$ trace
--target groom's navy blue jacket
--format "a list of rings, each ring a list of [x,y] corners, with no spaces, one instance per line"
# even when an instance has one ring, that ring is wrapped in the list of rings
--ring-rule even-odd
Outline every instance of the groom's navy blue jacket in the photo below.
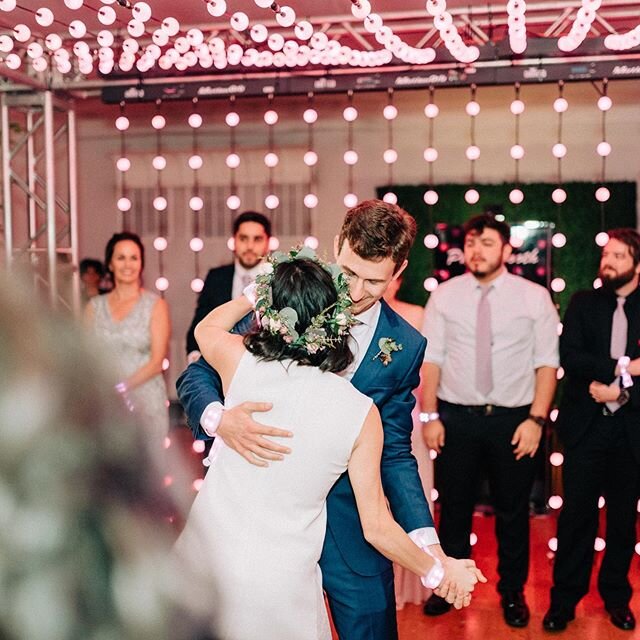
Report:
[[[426,345],[426,339],[381,300],[382,307],[379,320],[369,349],[352,379],[352,384],[360,391],[373,399],[380,411],[384,432],[384,444],[381,463],[382,484],[395,519],[405,531],[434,526],[418,473],[416,461],[411,452],[412,410],[415,404],[413,389],[419,385],[419,373]],[[390,562],[375,550],[364,538],[349,477],[346,472],[335,484],[327,498],[328,527],[345,562],[353,571],[362,576],[377,575],[390,568]],[[177,381],[177,391],[195,436],[200,439],[209,438],[199,425],[201,415],[208,404],[216,400],[222,401],[221,381],[216,372],[202,358],[189,366]],[[381,338],[389,338],[403,346],[402,350],[393,352],[391,361],[386,367],[376,355],[379,350],[378,343]]]

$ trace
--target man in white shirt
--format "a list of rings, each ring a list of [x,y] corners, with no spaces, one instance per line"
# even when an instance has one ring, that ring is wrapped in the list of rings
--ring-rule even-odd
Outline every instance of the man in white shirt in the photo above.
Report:
[[[245,287],[254,281],[260,267],[261,259],[267,254],[271,230],[271,222],[264,214],[253,211],[244,211],[233,221],[234,263],[211,269],[208,273],[202,290],[199,296],[196,310],[186,337],[187,360],[190,364],[201,356],[194,336],[195,326],[213,309],[241,295]]]
[[[423,332],[429,343],[423,366],[422,412],[423,434],[427,446],[437,452],[436,471],[441,507],[439,534],[444,552],[452,557],[469,557],[471,524],[480,470],[486,467],[496,516],[496,533],[498,541],[498,586],[505,620],[510,626],[523,627],[529,623],[529,612],[523,592],[528,572],[529,538],[529,497],[535,474],[535,457],[555,390],[558,361],[558,315],[547,289],[508,272],[505,265],[511,254],[509,226],[488,214],[471,218],[465,225],[464,258],[469,272],[440,285],[426,305]],[[433,595],[423,608],[426,615],[444,614],[451,608],[440,598]]]

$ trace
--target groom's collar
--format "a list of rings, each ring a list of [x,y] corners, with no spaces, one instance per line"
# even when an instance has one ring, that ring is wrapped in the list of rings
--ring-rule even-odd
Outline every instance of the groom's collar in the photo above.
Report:
[[[373,306],[354,317],[360,324],[372,327],[375,327],[377,324],[380,316],[381,308],[381,304],[378,300]]]

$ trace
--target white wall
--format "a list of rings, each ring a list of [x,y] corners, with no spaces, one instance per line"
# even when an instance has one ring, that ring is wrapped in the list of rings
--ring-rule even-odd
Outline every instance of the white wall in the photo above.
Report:
[[[80,236],[80,256],[102,256],[106,240],[120,226],[120,215],[115,206],[119,188],[113,160],[119,156],[119,134],[112,125],[119,108],[90,100],[78,104]],[[315,145],[319,158],[317,177],[319,204],[313,217],[314,233],[320,240],[320,251],[330,252],[332,239],[344,213],[343,197],[347,190],[347,170],[341,158],[347,143],[347,128],[341,112],[347,104],[346,96],[319,96],[314,103],[320,117],[314,128]],[[476,166],[477,182],[500,182],[513,180],[515,167],[508,150],[514,142],[514,119],[508,107],[515,94],[512,87],[480,87],[476,95],[482,110],[476,120],[476,143],[482,151]],[[595,181],[599,180],[601,160],[594,150],[601,137],[601,112],[596,108],[597,92],[590,83],[566,84],[564,94],[570,105],[563,119],[563,141],[569,149],[563,163],[563,179]],[[558,94],[556,85],[526,85],[520,91],[527,108],[521,117],[520,142],[527,152],[520,164],[521,182],[556,181],[557,163],[550,150],[557,139],[557,115],[551,106]],[[614,149],[607,160],[607,180],[639,180],[638,148],[640,144],[640,83],[634,80],[609,82],[609,93],[614,105],[607,115],[607,139]],[[354,125],[354,146],[361,160],[354,168],[355,191],[360,199],[373,197],[377,186],[388,182],[388,170],[381,156],[387,145],[387,124],[381,113],[387,99],[385,93],[356,94],[354,103],[360,114]],[[435,122],[435,145],[440,155],[434,166],[435,182],[467,182],[470,166],[463,153],[469,142],[469,119],[463,108],[469,98],[469,89],[436,89],[435,100],[441,111]],[[193,255],[188,248],[190,211],[185,208],[185,223],[179,226],[165,255],[167,274],[171,284],[166,296],[171,306],[174,329],[172,345],[170,380],[174,379],[184,365],[184,335],[192,315],[196,297],[188,287],[193,274]],[[422,156],[427,139],[428,122],[422,111],[429,97],[426,91],[397,92],[393,100],[400,113],[394,124],[394,141],[400,157],[393,170],[396,184],[425,183],[428,168]],[[226,180],[229,172],[222,162],[230,140],[224,117],[228,109],[227,101],[202,101],[199,106],[205,121],[199,135],[202,151],[219,152],[201,171],[201,182]],[[167,155],[176,154],[164,180],[190,183],[190,173],[178,167],[191,149],[191,131],[185,123],[192,105],[180,102],[162,107],[168,122],[162,138]],[[306,147],[307,127],[300,116],[308,104],[305,97],[281,97],[274,101],[281,118],[275,128],[276,148]],[[267,100],[237,99],[235,108],[242,117],[237,132],[238,152],[267,148],[267,129],[261,117],[267,107]],[[126,108],[132,125],[127,134],[127,148],[132,152],[155,153],[155,133],[149,124],[156,107],[152,105],[131,105]],[[204,268],[229,262],[231,255],[223,241],[208,243],[201,257]],[[157,272],[157,259],[149,241],[146,277],[147,286],[153,285]],[[265,168],[252,164],[251,173],[262,172],[266,181]],[[302,239],[283,238],[283,247]],[[276,169],[275,182],[287,168]],[[153,172],[149,172],[149,187],[155,183]],[[301,157],[298,171],[307,172]],[[232,216],[227,209],[219,215]]]

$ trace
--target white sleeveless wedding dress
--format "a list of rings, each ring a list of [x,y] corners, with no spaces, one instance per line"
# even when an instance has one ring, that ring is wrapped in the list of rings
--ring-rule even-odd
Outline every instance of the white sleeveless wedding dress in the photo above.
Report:
[[[226,397],[225,406],[229,408],[245,401],[273,402],[272,411],[253,414],[257,421],[293,431],[293,438],[281,440],[293,450],[285,459],[263,468],[252,465],[217,438],[212,449],[212,463],[190,513],[184,530],[176,543],[175,552],[182,585],[201,598],[204,590],[211,595],[208,600],[213,636],[218,640],[330,640],[331,635],[323,597],[321,572],[318,565],[326,529],[326,497],[333,484],[346,469],[350,454],[373,402],[339,376],[291,362],[263,362],[247,352],[242,358]]]

